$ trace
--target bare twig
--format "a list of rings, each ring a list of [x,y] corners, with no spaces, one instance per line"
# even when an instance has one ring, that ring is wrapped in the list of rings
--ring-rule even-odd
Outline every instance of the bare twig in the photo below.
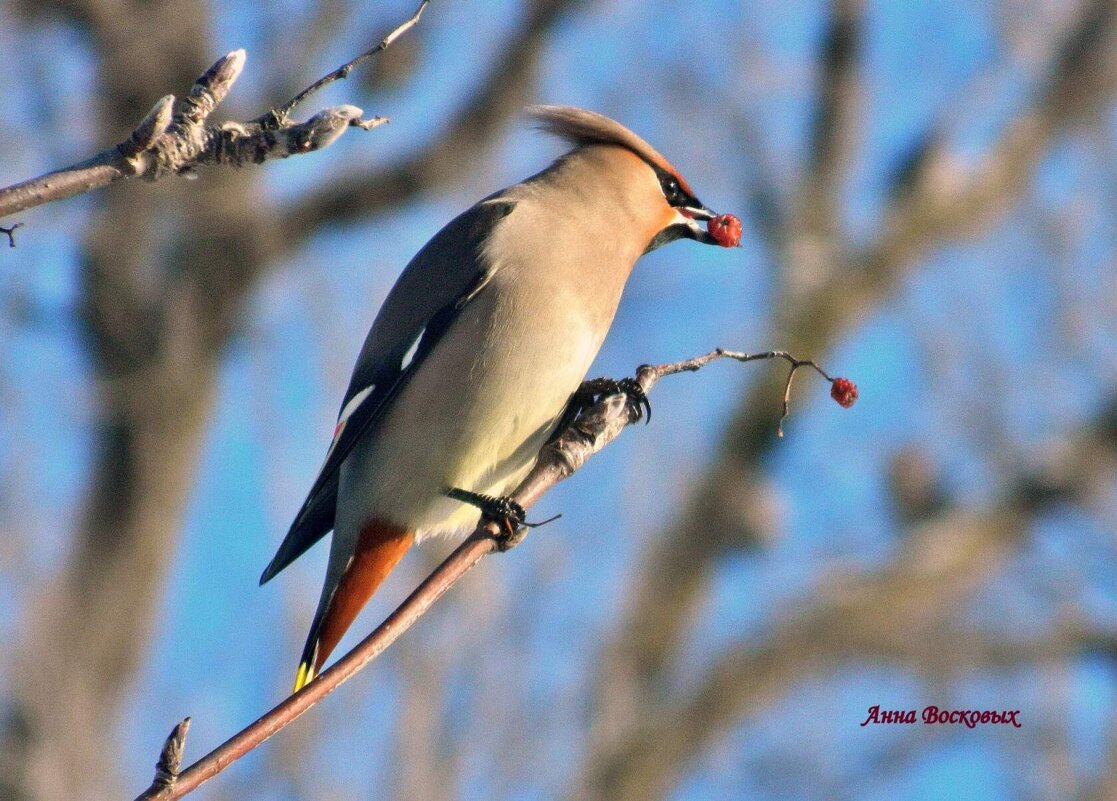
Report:
[[[0,227],[0,232],[6,235],[9,240],[9,247],[14,249],[15,245],[14,232],[25,224],[21,222],[18,222],[9,227]]]
[[[187,717],[174,727],[166,739],[159,758],[156,764],[156,772],[151,787],[148,792],[158,792],[172,789],[177,781],[184,751],[186,737],[190,727],[191,717]]]
[[[0,190],[0,217],[106,186],[118,180],[140,177],[153,181],[170,174],[189,175],[200,165],[242,166],[315,151],[329,146],[350,127],[370,130],[389,121],[381,116],[362,120],[363,110],[350,104],[325,108],[303,123],[293,123],[287,118],[295,106],[318,89],[349,74],[353,67],[380,52],[417,24],[428,0],[424,0],[414,15],[373,48],[304,90],[286,105],[248,123],[227,122],[221,125],[206,125],[209,116],[226,96],[244,67],[246,55],[243,49],[233,51],[217,61],[197,80],[174,114],[175,97],[169,94],[160,99],[126,140],[82,162]]]
[[[417,196],[453,185],[474,166],[478,156],[487,152],[508,120],[534,97],[538,61],[546,51],[545,42],[560,19],[572,10],[584,5],[587,0],[534,0],[526,4],[519,29],[505,39],[492,59],[490,72],[480,78],[467,99],[440,127],[437,135],[418,153],[391,165],[369,164],[362,168],[356,164],[327,185],[303,195],[284,210],[282,224],[275,231],[279,248],[289,251],[324,225],[347,225],[371,215],[395,209]]]
[[[153,786],[138,797],[136,801],[147,801],[175,799],[187,794],[265,741],[319,702],[386,649],[436,601],[482,558],[496,549],[496,528],[482,526],[451,554],[394,612],[357,646],[298,693],[290,696],[263,716],[185,770],[172,786],[161,788]]]
[[[449,589],[487,554],[507,548],[507,538],[495,522],[483,519],[474,532],[423,581],[368,637],[307,685],[185,770],[174,783],[161,787],[154,784],[135,801],[170,801],[190,792],[265,741],[314,706],[389,647]],[[639,412],[623,392],[606,395],[584,411],[542,450],[532,470],[510,497],[527,510],[551,488],[578,470],[588,459],[615,439],[625,427],[639,418]],[[792,364],[791,374],[806,365],[833,381],[815,362],[798,359],[783,351],[749,354],[719,349],[693,359],[655,366],[644,365],[637,369],[635,381],[646,394],[662,377],[697,370],[716,359],[727,358],[743,362],[781,357]]]
[[[9,214],[100,188],[121,179],[143,176],[153,180],[169,172],[180,172],[189,168],[201,158],[209,146],[216,146],[218,141],[204,125],[207,116],[225,97],[244,66],[245,52],[239,49],[218,60],[197,80],[176,114],[172,114],[174,95],[162,96],[126,140],[78,164],[0,190],[0,217]]]
[[[328,85],[338,80],[346,79],[355,67],[385,50],[394,42],[418,23],[430,0],[423,0],[412,17],[397,27],[374,47],[358,56],[337,69],[316,81],[282,106],[272,110],[258,121],[268,127],[279,126],[286,123],[291,112],[308,97]]]
[[[725,350],[720,348],[710,353],[687,360],[653,367],[646,365],[637,370],[638,380],[641,374],[648,374],[650,383],[645,386],[645,391],[661,377],[687,371],[696,371],[712,361],[723,358],[744,362],[781,358],[792,364],[785,383],[782,412],[777,425],[777,436],[783,437],[783,422],[789,414],[790,396],[793,378],[797,370],[803,367],[811,367],[828,381],[832,383],[836,380],[812,360],[800,360],[785,351],[769,351],[753,354]]]

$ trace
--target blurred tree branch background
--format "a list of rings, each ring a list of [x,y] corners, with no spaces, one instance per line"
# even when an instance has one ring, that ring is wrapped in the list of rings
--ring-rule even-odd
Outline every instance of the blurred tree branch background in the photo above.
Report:
[[[376,137],[348,137],[307,164],[202,173],[200,181],[116,186],[78,202],[26,212],[17,249],[0,249],[3,425],[0,431],[0,635],[5,683],[0,699],[0,799],[118,798],[141,787],[168,723],[192,713],[191,749],[208,748],[281,696],[320,582],[320,561],[258,591],[254,581],[317,465],[353,356],[384,292],[412,252],[460,207],[542,166],[553,149],[509,124],[528,101],[582,103],[627,122],[668,154],[713,208],[743,212],[749,245],[730,266],[677,244],[644,260],[596,372],[621,374],[637,361],[664,361],[713,346],[786,348],[859,380],[863,395],[855,414],[838,415],[802,397],[783,441],[775,439],[782,372],[706,374],[662,393],[654,426],[607,455],[549,501],[566,515],[505,560],[491,560],[374,669],[201,793],[213,798],[891,798],[905,788],[981,786],[980,798],[1112,798],[1117,765],[1115,641],[1117,409],[1113,212],[1117,206],[1117,10],[1108,0],[1010,0],[873,5],[855,0],[689,5],[535,1],[435,3],[418,29],[340,87],[339,99],[394,118]],[[225,103],[257,113],[378,38],[413,9],[340,0],[276,5],[47,0],[0,9],[0,47],[21,59],[0,104],[0,182],[10,183],[125,136],[156,99],[189,83],[217,54],[243,44],[256,65]],[[858,726],[870,705],[1022,709],[1022,730]],[[419,555],[386,592],[402,592],[440,553]]]

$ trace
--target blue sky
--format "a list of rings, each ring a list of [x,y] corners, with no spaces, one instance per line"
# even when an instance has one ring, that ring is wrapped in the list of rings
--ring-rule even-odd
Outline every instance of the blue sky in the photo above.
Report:
[[[826,368],[857,379],[862,400],[848,413],[830,402],[824,382],[801,375],[783,441],[773,450],[766,478],[775,520],[770,549],[727,561],[716,576],[708,616],[693,634],[696,665],[745,632],[762,632],[829,570],[880,564],[897,548],[883,466],[906,443],[920,443],[936,460],[952,496],[978,505],[996,499],[1004,464],[1036,459],[1091,415],[1113,387],[1113,291],[1112,176],[1087,137],[1070,137],[1047,156],[1023,205],[981,238],[934,250],[889,300],[825,355]],[[256,583],[320,463],[353,358],[384,294],[406,261],[436,229],[475,199],[544,167],[561,148],[520,124],[451,192],[418,200],[365,225],[323,231],[264,280],[222,365],[220,392],[163,602],[157,638],[121,730],[126,776],[147,776],[155,746],[177,718],[195,716],[189,754],[199,756],[285,694],[320,585],[326,550],[321,546],[263,590]],[[542,62],[538,101],[582,104],[622,119],[672,158],[709,206],[726,211],[744,209],[743,160],[731,140],[734,114],[753,115],[777,180],[788,187],[801,169],[821,15],[819,3],[618,2],[595,4],[560,25]],[[539,515],[564,514],[510,556],[486,562],[470,582],[490,582],[517,601],[515,621],[535,707],[547,709],[547,698],[576,698],[635,559],[649,536],[664,527],[709,459],[736,401],[757,373],[781,366],[725,364],[663,382],[654,394],[654,425],[635,429],[539,506]],[[0,640],[11,636],[25,592],[59,563],[88,465],[89,383],[74,323],[79,231],[96,197],[51,206],[21,237],[17,260],[0,258],[0,396],[7,411],[0,427],[0,523],[20,534],[18,546],[1,547]],[[960,157],[976,158],[1025,96],[1028,68],[998,43],[997,16],[984,3],[927,1],[869,4],[863,134],[843,196],[844,223],[855,238],[872,234],[883,210],[882,188],[897,161],[933,119],[955,114]],[[839,777],[863,768],[858,798],[1009,798],[1019,752],[998,732],[933,744],[905,768],[891,772],[873,762],[891,734],[855,726],[872,702],[914,709],[942,700],[901,669],[883,669],[803,688],[778,719],[749,720],[678,789],[677,798],[776,797],[762,758],[793,733],[819,742],[816,771]],[[641,362],[674,360],[718,347],[770,349],[773,256],[753,240],[732,252],[680,242],[643,259],[592,374],[625,375]],[[514,3],[438,3],[427,10],[416,76],[365,107],[394,121],[371,134],[350,133],[330,151],[262,168],[277,198],[292,197],[356,160],[386,159],[418,146],[481,72],[480,65],[519,14]],[[322,714],[333,728],[315,752],[336,787],[381,775],[400,698],[389,660],[367,671],[350,720],[344,688]],[[1115,688],[1111,665],[1087,661],[1069,667],[1063,722],[1084,763],[1095,760]],[[250,64],[231,101],[235,110],[258,114],[261,11],[220,3],[213,53],[246,46]],[[952,703],[1025,706],[1043,697],[1044,671],[1023,669],[1014,675],[968,676],[953,688]],[[15,151],[0,167],[5,184],[89,151],[98,140],[81,129]],[[580,747],[575,714],[565,708],[553,723],[564,735],[541,747],[540,775],[510,796],[542,799],[562,778],[554,765]],[[46,103],[48,121],[84,105],[92,83],[81,49],[57,62],[71,82]],[[28,118],[31,76],[0,95],[3,144]],[[0,24],[0,50],[69,49],[75,34],[48,28],[19,43]],[[1074,542],[1099,521],[1070,514],[1042,521],[1042,533],[1053,543]],[[416,577],[410,568],[377,598],[355,628],[367,632]],[[354,28],[312,72],[323,72],[362,48],[368,31]],[[470,772],[463,798],[486,797],[495,779],[482,759]],[[1112,574],[1077,586],[1104,610],[1114,608]],[[392,2],[367,10],[373,32],[410,13],[408,4]],[[1041,223],[1074,213],[1073,241],[1054,241]],[[311,105],[352,101],[353,87],[342,82]],[[260,755],[229,771],[250,778],[267,757]]]

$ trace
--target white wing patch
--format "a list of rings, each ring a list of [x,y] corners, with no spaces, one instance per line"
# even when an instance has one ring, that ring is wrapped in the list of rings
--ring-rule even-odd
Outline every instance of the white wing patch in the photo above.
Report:
[[[402,372],[408,368],[414,358],[420,343],[426,331],[426,325],[419,332],[410,346],[401,359],[400,371]]]
[[[351,398],[339,414],[338,425],[342,426],[352,414],[369,395],[375,389],[375,385],[370,385],[360,391]]]
[[[370,385],[353,396],[345,405],[340,413],[331,444],[324,461],[323,468],[328,462],[339,442],[349,420],[352,415],[375,389],[375,385]]]

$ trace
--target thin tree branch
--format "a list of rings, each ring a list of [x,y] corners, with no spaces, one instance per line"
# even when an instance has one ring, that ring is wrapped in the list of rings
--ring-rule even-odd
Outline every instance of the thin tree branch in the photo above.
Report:
[[[153,630],[154,598],[166,575],[166,553],[177,535],[168,521],[180,518],[204,430],[216,394],[216,375],[228,340],[240,329],[248,293],[283,249],[297,245],[269,203],[261,203],[255,182],[262,170],[211,170],[203,186],[166,180],[153,187],[120,182],[98,196],[83,265],[80,316],[97,390],[88,500],[64,564],[29,607],[28,635],[14,653],[21,666],[13,675],[11,719],[27,725],[0,727],[0,761],[20,766],[0,780],[19,798],[58,799],[89,795],[89,788],[116,786],[113,766],[96,739],[81,735],[116,714]],[[95,17],[88,32],[98,61],[96,107],[108,143],[127,139],[146,110],[143,98],[158,98],[170,87],[193,85],[199,64],[209,63],[209,25],[204,4],[162,1],[143,14]],[[477,113],[448,161],[459,162],[458,177],[476,168],[476,160],[462,156],[494,141],[496,127],[530,99],[537,56],[528,51],[545,50],[548,36],[574,0],[530,0],[522,23],[531,33],[504,39],[494,57],[511,75],[492,74],[482,94],[495,104],[484,110],[471,100],[463,105]],[[310,79],[268,96],[261,110],[292,95]],[[47,765],[49,770],[27,771],[23,765]],[[81,624],[90,614],[101,626]],[[29,11],[41,16],[39,3]]]
[[[328,85],[338,80],[346,79],[355,67],[385,50],[394,42],[418,23],[430,0],[423,0],[412,17],[397,27],[375,46],[312,84],[281,107],[272,110],[258,121],[269,127],[278,127],[287,123],[290,113],[308,97]]]
[[[483,557],[508,547],[508,539],[495,521],[483,519],[472,534],[447,557],[371,634],[318,677],[184,771],[175,780],[164,784],[155,783],[135,801],[170,801],[191,792],[306,712],[382,653]],[[623,429],[640,418],[639,406],[622,390],[609,392],[575,418],[560,435],[544,446],[532,470],[510,497],[524,508],[529,508],[554,486],[577,471],[591,457],[619,436]],[[829,379],[825,372],[813,362],[800,360],[782,351],[748,354],[718,349],[710,353],[680,362],[638,368],[634,381],[645,394],[663,377],[686,371],[695,371],[717,359],[728,358],[743,362],[781,357],[792,364],[791,374],[801,367],[810,366]],[[602,381],[587,382],[594,391]],[[623,382],[606,382],[614,388]],[[523,540],[521,535],[512,544]]]
[[[849,256],[816,291],[781,302],[775,327],[793,350],[821,353],[881,303],[912,270],[917,259],[932,242],[951,241],[988,225],[1020,195],[1055,137],[1075,125],[1084,113],[1109,101],[1117,84],[1117,49],[1109,45],[1117,36],[1117,14],[1109,0],[1091,0],[1087,11],[1069,33],[1050,74],[1035,97],[990,150],[980,168],[961,174],[945,149],[921,160],[904,186],[897,188],[891,211],[877,240]],[[629,709],[638,710],[656,695],[656,680],[674,654],[700,602],[713,561],[727,549],[755,547],[762,539],[740,508],[758,482],[758,467],[772,447],[773,415],[756,401],[773,390],[773,381],[761,380],[740,404],[718,454],[665,534],[654,539],[630,593],[630,611],[616,630],[622,632],[606,650],[604,674],[622,677],[628,689],[599,700],[604,704],[626,703]]]
[[[492,61],[492,67],[471,93],[468,100],[440,129],[437,137],[416,153],[390,165],[372,165],[362,170],[349,170],[327,186],[299,198],[282,211],[283,221],[277,232],[279,249],[289,250],[298,246],[324,226],[352,223],[389,209],[394,209],[418,195],[451,185],[474,167],[478,156],[486,151],[496,139],[500,128],[530,100],[534,85],[535,69],[544,51],[544,41],[564,14],[587,0],[534,0],[527,5],[526,17],[517,33],[506,41]]]
[[[323,86],[346,76],[358,64],[379,53],[417,24],[429,0],[423,0],[416,13],[372,49],[311,85],[285,105],[247,123],[227,122],[220,125],[205,125],[208,117],[227,95],[245,65],[246,55],[243,49],[234,50],[213,64],[195,83],[174,114],[175,96],[167,95],[159,100],[126,140],[82,162],[0,190],[0,217],[97,189],[120,180],[141,177],[153,181],[171,174],[190,174],[197,166],[208,165],[240,167],[326,148],[352,126],[368,131],[389,121],[385,117],[362,118],[363,110],[350,104],[325,108],[303,123],[290,123],[289,114],[300,102]]]
[[[495,524],[479,528],[464,542],[382,623],[358,645],[301,691],[289,697],[260,718],[181,773],[173,786],[162,788],[152,787],[139,796],[136,801],[165,801],[182,797],[213,777],[306,712],[383,652],[467,572],[485,556],[495,550],[498,533]]]

